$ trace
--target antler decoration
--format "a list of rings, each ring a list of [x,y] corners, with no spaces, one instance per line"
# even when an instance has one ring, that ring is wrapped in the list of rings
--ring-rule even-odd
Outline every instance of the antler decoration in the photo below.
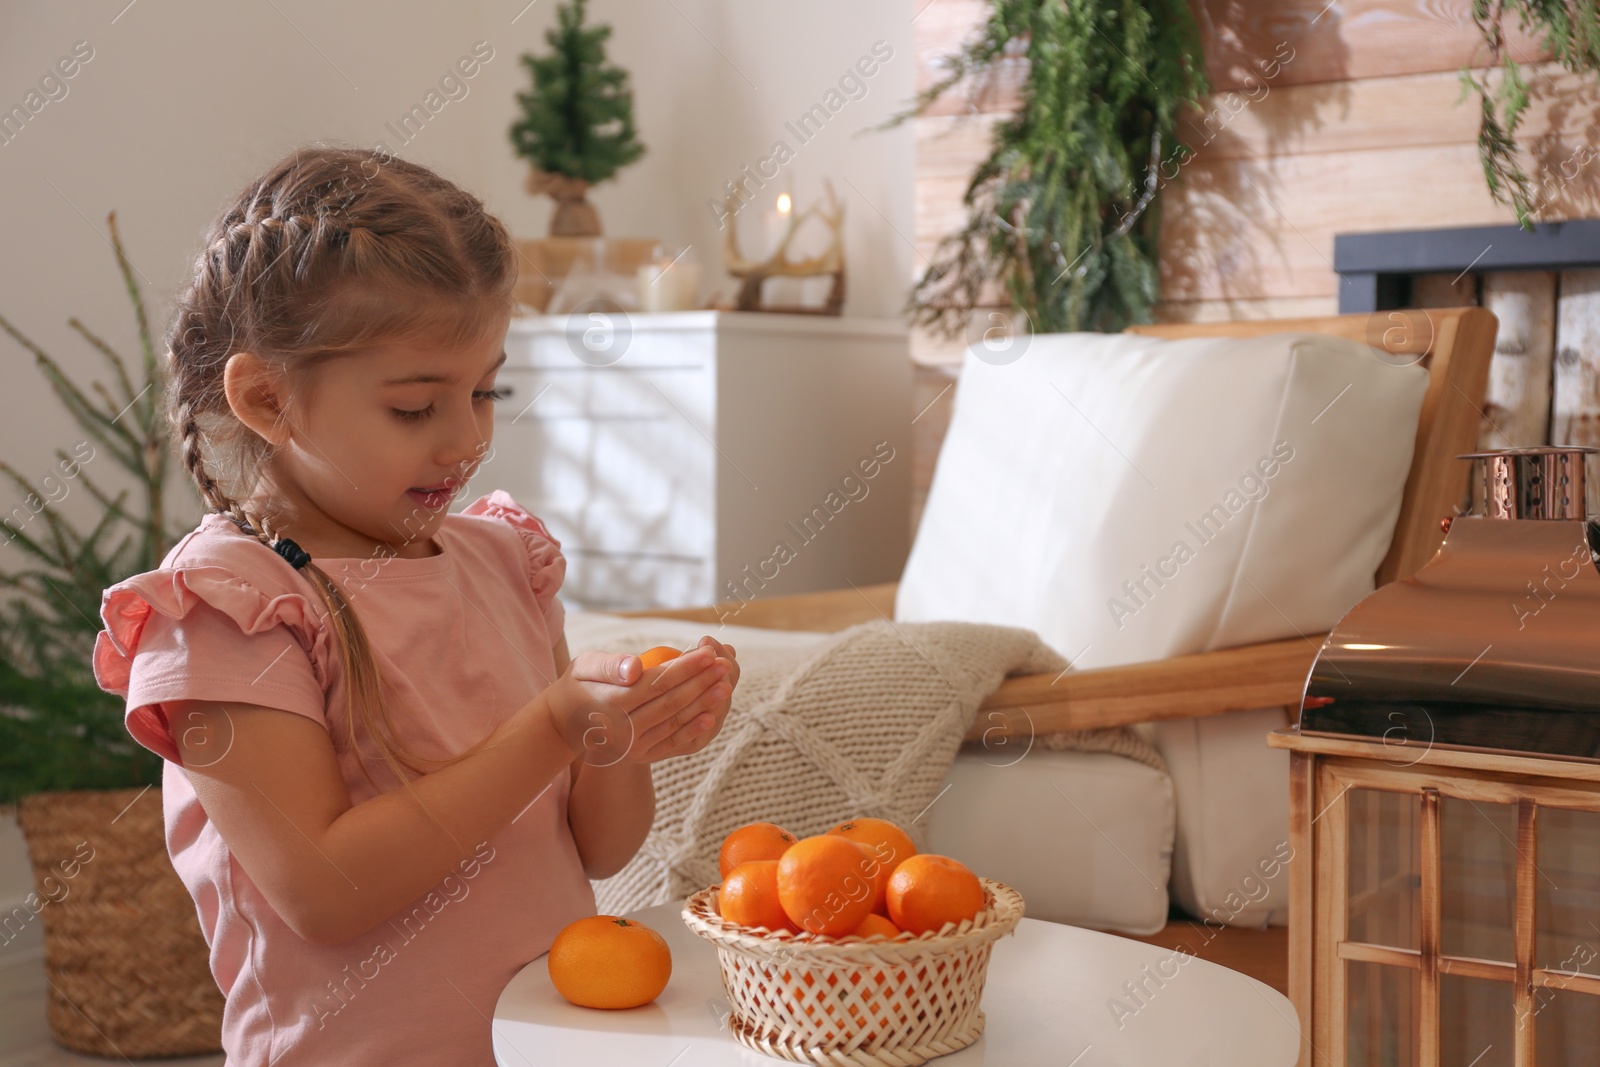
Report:
[[[739,251],[736,226],[738,207],[731,193],[726,200],[728,223],[723,246],[727,273],[742,280],[736,303],[737,310],[841,315],[845,293],[845,269],[842,238],[844,208],[829,181],[824,179],[827,196],[826,210],[820,203],[790,214],[784,234],[769,259],[759,262],[747,259]],[[770,277],[812,277],[833,276],[833,284],[822,307],[783,306],[763,306],[761,297],[763,282]],[[788,259],[789,248],[802,221],[814,213],[829,227],[832,235],[829,244],[820,254],[797,261]]]

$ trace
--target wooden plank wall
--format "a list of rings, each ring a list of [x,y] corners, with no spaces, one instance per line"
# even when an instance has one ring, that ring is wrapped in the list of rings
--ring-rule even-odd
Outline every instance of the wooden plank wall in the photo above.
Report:
[[[1462,98],[1460,70],[1486,59],[1466,0],[1194,0],[1214,90],[1207,113],[1186,120],[1186,139],[1193,152],[1165,188],[1161,260],[1163,321],[1254,319],[1336,313],[1340,280],[1331,265],[1335,232],[1514,223],[1514,212],[1490,199],[1477,155],[1477,105]],[[964,218],[961,196],[971,172],[987,153],[991,126],[1015,107],[1020,62],[984,93],[955,89],[929,114],[917,119],[916,270],[921,274],[941,237],[958,229]],[[1541,97],[1525,119],[1522,136],[1549,168],[1543,191],[1546,219],[1600,215],[1595,193],[1600,97],[1591,84],[1545,61],[1538,42],[1513,33],[1510,52],[1535,66],[1530,80]],[[927,486],[953,395],[949,389],[963,346],[924,333],[912,341],[918,369],[917,434],[914,446],[919,490]],[[930,0],[915,21],[919,88],[939,76],[939,58],[955,51],[989,13],[987,0]]]

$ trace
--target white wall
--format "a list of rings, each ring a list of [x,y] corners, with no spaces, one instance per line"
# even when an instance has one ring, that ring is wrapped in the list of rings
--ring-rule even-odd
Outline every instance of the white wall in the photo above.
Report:
[[[525,165],[511,153],[507,131],[528,76],[517,55],[547,49],[543,35],[556,16],[554,0],[488,0],[450,6],[409,0],[379,8],[286,0],[266,5],[217,5],[194,0],[138,0],[130,7],[112,4],[11,5],[0,42],[0,109],[17,105],[82,40],[93,55],[0,151],[0,312],[81,377],[103,373],[103,363],[65,323],[74,314],[131,357],[136,354],[134,326],[105,234],[107,213],[115,208],[127,250],[141,275],[158,339],[205,227],[224,201],[273,158],[293,145],[323,138],[378,145],[438,168],[475,191],[522,237],[546,233],[550,202],[524,192]],[[756,0],[592,0],[590,19],[613,25],[609,56],[631,72],[644,158],[592,194],[608,233],[691,243],[712,288],[723,288],[719,227],[705,203],[784,140],[795,156],[782,171],[802,206],[821,195],[825,175],[847,203],[848,315],[895,317],[914,267],[911,245],[913,151],[910,126],[852,137],[900,108],[913,93],[912,0],[811,0],[803,5]],[[0,336],[0,457],[34,480],[52,470],[55,451],[83,439],[19,345]],[[448,102],[408,144],[389,129],[480,39],[494,51],[462,98]],[[880,42],[892,55],[811,141],[803,144],[786,126],[836,88],[841,75]],[[0,513],[21,503],[20,492],[0,482]],[[80,519],[86,514],[69,495],[62,511]]]

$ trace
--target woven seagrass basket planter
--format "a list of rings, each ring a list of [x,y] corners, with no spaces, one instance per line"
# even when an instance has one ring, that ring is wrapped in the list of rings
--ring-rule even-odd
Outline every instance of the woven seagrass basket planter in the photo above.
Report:
[[[27,842],[44,936],[48,1023],[56,1042],[74,1051],[122,1059],[219,1052],[223,998],[213,978],[193,901],[171,865],[165,843],[160,790],[130,789],[41,793],[21,799],[17,816]]]
[[[766,934],[724,921],[717,912],[717,885],[697,892],[687,899],[681,916],[692,931],[714,945],[731,1011],[728,1024],[737,1041],[754,1050],[791,1061],[839,1067],[910,1067],[970,1045],[981,1035],[985,1020],[980,1005],[992,944],[1013,929],[1024,913],[1023,899],[1013,888],[981,877],[987,905],[977,916],[936,934],[869,940],[857,938],[823,939],[807,934]]]

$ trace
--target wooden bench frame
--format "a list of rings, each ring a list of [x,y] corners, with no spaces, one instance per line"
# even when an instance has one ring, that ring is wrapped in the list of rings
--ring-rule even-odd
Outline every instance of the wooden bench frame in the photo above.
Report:
[[[1396,360],[1422,362],[1431,375],[1421,408],[1413,458],[1390,548],[1375,577],[1378,584],[1409,577],[1431,558],[1444,538],[1441,520],[1453,515],[1466,490],[1467,462],[1454,457],[1476,449],[1497,327],[1496,316],[1481,307],[1398,311],[1307,319],[1141,326],[1128,331],[1165,338],[1251,336],[1292,331],[1323,333],[1378,344]],[[1298,706],[1307,674],[1325,635],[1318,634],[1131,665],[1049,674],[1011,676],[984,702],[969,738],[1059,732],[1169,719],[1200,717],[1275,705]],[[877,618],[892,619],[897,582],[770,598],[702,608],[626,612],[622,614],[716,622],[737,609],[740,625],[783,630],[834,631]]]

